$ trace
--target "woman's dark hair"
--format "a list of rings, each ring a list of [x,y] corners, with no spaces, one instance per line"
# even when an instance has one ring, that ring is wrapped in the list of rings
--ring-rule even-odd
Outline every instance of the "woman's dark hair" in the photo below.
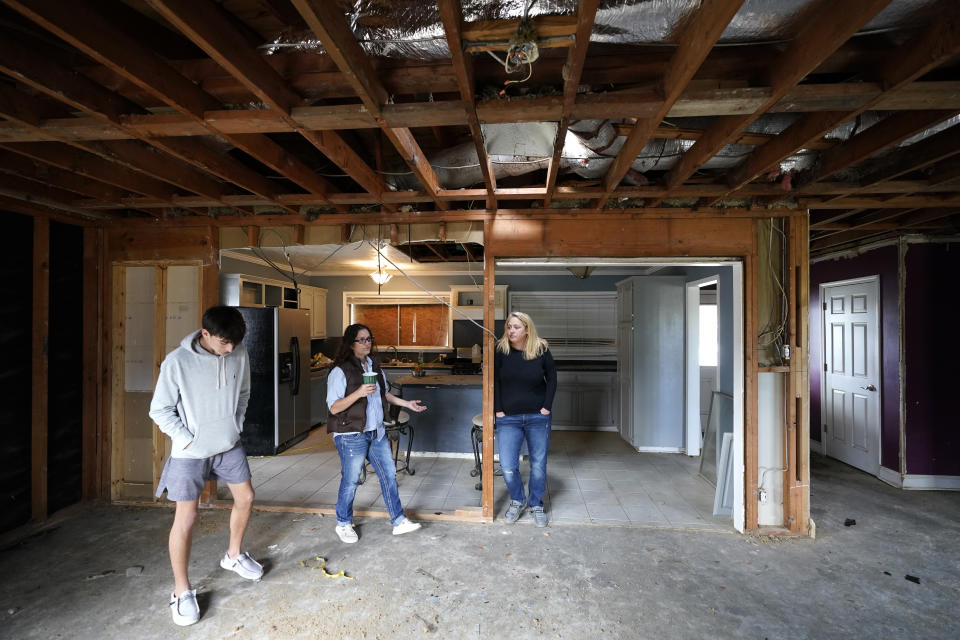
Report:
[[[246,326],[243,316],[236,307],[228,306],[214,306],[206,310],[202,318],[202,328],[206,330],[213,336],[227,340],[234,345],[239,345],[245,336]]]
[[[334,359],[334,364],[338,365],[354,357],[352,349],[352,345],[356,339],[358,334],[362,330],[367,330],[371,338],[373,338],[373,333],[366,325],[360,324],[353,324],[344,329],[344,334],[337,352]],[[376,341],[372,339],[370,355],[372,359],[377,351],[376,345]]]

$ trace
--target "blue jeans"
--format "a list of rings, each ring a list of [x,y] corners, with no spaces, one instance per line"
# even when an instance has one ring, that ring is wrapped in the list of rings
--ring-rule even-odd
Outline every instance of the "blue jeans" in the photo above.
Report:
[[[376,441],[376,430],[360,433],[350,433],[335,437],[334,440],[341,463],[341,477],[336,508],[337,525],[351,524],[353,519],[353,504],[361,470],[365,460],[369,459],[375,470],[392,525],[397,525],[405,518],[399,498],[393,454],[387,437]]]
[[[519,457],[522,444],[525,439],[530,459],[529,494],[529,503],[531,507],[542,506],[546,485],[547,454],[551,429],[552,415],[533,414],[515,414],[496,418],[496,433],[502,474],[512,500],[524,502],[524,485],[519,473]]]

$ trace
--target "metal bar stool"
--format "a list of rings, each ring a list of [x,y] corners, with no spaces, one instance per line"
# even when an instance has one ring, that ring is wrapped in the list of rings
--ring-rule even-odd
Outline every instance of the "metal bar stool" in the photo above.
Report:
[[[475,490],[482,490],[482,455],[482,437],[483,433],[482,424],[482,414],[478,413],[472,417],[471,440],[475,464],[474,468],[470,472],[470,477],[476,477],[481,476],[481,481],[475,484]],[[494,475],[503,475],[498,466],[495,466]]]
[[[393,454],[394,465],[397,472],[404,471],[410,476],[415,475],[415,469],[410,466],[410,460],[414,435],[414,429],[410,422],[410,415],[395,405],[390,407],[389,414],[384,420],[385,436],[389,439]],[[401,464],[399,460],[401,435],[407,436],[407,447],[404,460]],[[366,461],[361,469],[358,484],[363,484],[367,476],[367,468],[370,463]],[[395,388],[391,383],[391,392]]]

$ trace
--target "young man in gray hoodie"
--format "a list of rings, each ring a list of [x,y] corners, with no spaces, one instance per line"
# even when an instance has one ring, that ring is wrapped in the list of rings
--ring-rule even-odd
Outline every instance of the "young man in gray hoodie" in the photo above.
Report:
[[[172,441],[172,449],[161,476],[157,491],[157,498],[166,490],[168,499],[176,502],[175,518],[169,537],[169,552],[176,585],[169,602],[174,622],[179,625],[189,625],[199,621],[199,606],[187,573],[193,528],[198,512],[198,500],[206,481],[215,477],[227,483],[234,501],[230,519],[230,538],[228,550],[220,561],[221,566],[251,580],[259,580],[264,572],[262,566],[240,548],[252,509],[254,495],[249,468],[240,438],[250,392],[250,368],[248,354],[242,343],[246,328],[242,315],[235,307],[215,306],[204,312],[201,329],[185,337],[179,347],[164,358],[150,408],[149,416]]]

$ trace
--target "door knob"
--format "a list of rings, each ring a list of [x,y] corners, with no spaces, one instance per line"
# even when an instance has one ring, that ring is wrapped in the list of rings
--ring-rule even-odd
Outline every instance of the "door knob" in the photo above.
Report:
[[[872,392],[872,391],[876,391],[878,389],[872,384],[869,385],[865,387],[861,387],[861,388]]]

